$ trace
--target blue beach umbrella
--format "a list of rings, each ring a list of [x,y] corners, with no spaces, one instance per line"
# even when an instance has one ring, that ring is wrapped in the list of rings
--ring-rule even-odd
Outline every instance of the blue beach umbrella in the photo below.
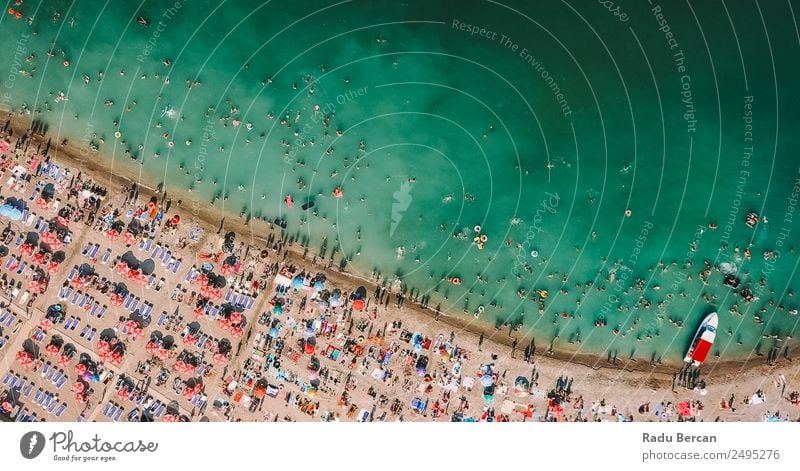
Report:
[[[325,284],[323,280],[319,279],[313,285],[314,290],[318,292],[323,290],[325,288]]]
[[[292,284],[293,288],[298,289],[302,288],[304,284],[304,279],[303,277],[298,275],[298,276],[293,279]]]
[[[8,205],[3,205],[0,209],[0,216],[4,216],[11,220],[15,221],[19,221],[22,217],[22,212],[18,209],[12,206]]]
[[[480,379],[480,381],[483,386],[488,388],[494,384],[494,381],[491,374],[484,374]]]
[[[276,338],[279,334],[279,332],[277,328],[273,327],[269,329],[268,334],[270,338]]]
[[[283,309],[282,305],[278,304],[276,304],[273,309],[273,313],[278,315],[283,313]]]
[[[335,289],[337,290],[334,290],[329,299],[329,305],[332,307],[336,307],[340,305],[341,303],[341,292],[339,289]]]

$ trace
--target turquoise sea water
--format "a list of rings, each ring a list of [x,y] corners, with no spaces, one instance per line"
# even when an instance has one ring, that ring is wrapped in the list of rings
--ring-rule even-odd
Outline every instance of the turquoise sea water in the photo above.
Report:
[[[143,183],[166,182],[167,188],[192,188],[196,206],[213,204],[221,213],[288,220],[287,234],[306,240],[317,251],[327,237],[326,254],[351,259],[348,269],[368,277],[375,270],[430,298],[430,303],[478,323],[523,323],[518,332],[535,336],[538,345],[579,352],[680,360],[701,317],[715,308],[722,314],[714,354],[725,360],[741,359],[784,346],[798,328],[792,289],[799,258],[792,245],[800,230],[793,216],[798,190],[797,96],[799,39],[793,2],[617,2],[458,2],[319,1],[215,2],[202,0],[93,3],[27,0],[19,7],[24,19],[5,14],[0,21],[1,105],[46,122],[51,134],[81,144],[87,158],[114,159],[115,165],[140,166]],[[749,303],[722,283],[724,271],[734,271],[759,299]],[[743,223],[749,210],[769,218],[752,230]],[[472,241],[476,224],[488,238],[482,251]],[[705,284],[701,275],[706,260],[714,267]],[[765,249],[781,253],[775,260],[764,260]],[[540,313],[538,290],[549,291]],[[291,210],[283,203],[287,193],[296,201]],[[308,200],[316,201],[312,211],[299,209]],[[149,28],[136,23],[140,14],[150,21]],[[446,282],[447,277],[460,277],[459,286]],[[339,185],[345,197],[331,196]]]

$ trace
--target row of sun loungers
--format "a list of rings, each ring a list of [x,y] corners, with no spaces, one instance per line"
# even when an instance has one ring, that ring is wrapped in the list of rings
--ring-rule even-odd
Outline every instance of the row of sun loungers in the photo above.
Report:
[[[0,317],[0,326],[4,326],[9,329],[13,324],[17,317],[8,309],[4,309]]]

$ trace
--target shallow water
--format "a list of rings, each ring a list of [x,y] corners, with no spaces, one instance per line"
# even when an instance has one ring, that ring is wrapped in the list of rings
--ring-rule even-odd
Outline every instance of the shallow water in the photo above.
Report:
[[[20,8],[31,21],[0,18],[2,106],[19,110],[23,105],[55,135],[81,144],[86,155],[115,160],[115,165],[141,165],[143,184],[165,181],[168,188],[192,188],[196,206],[213,203],[220,211],[288,221],[288,231],[318,251],[326,236],[325,254],[350,258],[349,269],[368,277],[374,270],[432,298],[429,303],[476,321],[500,325],[524,321],[518,333],[533,334],[540,352],[552,343],[559,349],[669,361],[681,358],[701,317],[715,308],[722,314],[714,354],[727,361],[767,353],[797,330],[796,301],[788,295],[800,257],[790,247],[799,230],[794,219],[797,140],[792,134],[798,111],[790,103],[798,88],[796,57],[800,43],[791,3],[682,5],[656,6],[624,5],[619,16],[593,1],[581,5],[469,2],[457,11],[437,2],[218,2],[187,0],[164,10],[165,2],[85,4],[27,1]],[[722,283],[722,272],[713,271],[706,286],[700,279],[704,261],[732,264],[759,299],[749,304]],[[751,230],[743,222],[748,210],[768,216],[769,222]],[[549,292],[542,314],[530,295],[544,288]],[[472,242],[476,224],[489,239],[481,251]],[[774,262],[763,260],[767,248],[782,252]],[[140,14],[151,20],[147,29],[135,21]],[[308,200],[315,200],[314,212],[299,209]],[[341,200],[331,196],[337,185],[345,192]],[[296,203],[290,210],[283,202],[289,193]],[[750,242],[753,259],[741,259]],[[463,280],[459,287],[445,281],[455,276]],[[743,315],[728,313],[734,304]]]

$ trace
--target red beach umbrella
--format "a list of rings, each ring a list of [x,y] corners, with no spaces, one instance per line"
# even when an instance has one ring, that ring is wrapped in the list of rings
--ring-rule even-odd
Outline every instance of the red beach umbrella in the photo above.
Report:
[[[231,329],[231,336],[235,337],[236,338],[241,338],[243,335],[243,329],[239,327],[234,327],[232,328]]]
[[[98,351],[101,353],[108,352],[110,346],[108,342],[104,340],[99,340],[97,344]]]
[[[241,313],[233,313],[230,317],[230,323],[233,325],[237,325],[242,323],[243,317]]]
[[[23,350],[20,350],[16,355],[16,360],[22,364],[23,364],[23,367],[27,362],[32,361],[32,354]]]
[[[36,198],[36,205],[41,209],[47,209],[49,205],[48,201],[41,197]]]
[[[12,412],[14,408],[12,404],[6,401],[5,400],[2,404],[2,406],[3,410],[7,413],[11,413]]]
[[[57,216],[57,221],[63,226],[68,226],[68,221],[64,218],[60,216]]]
[[[46,347],[46,351],[49,356],[54,356],[58,354],[60,350],[56,345],[52,344],[51,344]]]
[[[118,391],[117,395],[120,401],[124,401],[128,399],[130,394],[130,393],[127,388],[123,388],[119,390]]]
[[[204,312],[203,308],[198,306],[198,307],[195,308],[193,312],[195,317],[198,319],[203,317],[204,316]]]
[[[226,276],[231,274],[233,270],[231,266],[227,264],[223,264],[221,268],[221,273]]]
[[[194,393],[198,393],[202,392],[203,387],[202,383],[198,383],[200,382],[196,383],[193,389],[194,391]]]
[[[115,365],[120,365],[122,362],[123,357],[121,353],[117,352],[114,352],[111,356],[111,363]]]
[[[43,330],[47,331],[51,328],[52,328],[54,324],[48,319],[44,319],[40,322],[40,326]]]
[[[87,370],[86,365],[82,363],[79,363],[75,365],[74,369],[76,374],[81,375],[83,375]]]
[[[224,330],[228,330],[230,327],[230,323],[229,319],[220,318],[218,322],[219,327]]]
[[[135,239],[134,235],[130,232],[126,232],[123,237],[125,245],[128,246],[132,245],[134,243]]]
[[[120,306],[123,302],[123,298],[122,296],[118,294],[114,294],[110,299],[110,303],[114,306]]]
[[[59,265],[57,262],[53,261],[50,261],[47,267],[47,271],[50,273],[54,273],[59,269]]]
[[[62,354],[58,360],[59,365],[62,367],[67,367],[69,363],[70,359],[70,358]]]
[[[353,302],[353,309],[358,310],[356,311],[361,311],[364,309],[365,305],[364,301],[362,299],[358,299]]]
[[[115,241],[119,238],[119,234],[120,235],[118,231],[112,229],[106,232],[107,237],[111,242]]]
[[[192,388],[187,388],[189,387],[185,388],[184,389],[182,393],[183,397],[187,399],[187,400],[191,399],[194,395],[194,389]]]
[[[148,342],[146,345],[145,350],[146,350],[148,354],[154,355],[158,350],[159,349],[158,345],[153,342]]]
[[[206,286],[208,283],[208,279],[207,275],[203,274],[199,276],[194,280],[201,286]]]
[[[133,334],[132,334],[134,339],[137,340],[141,339],[143,337],[144,333],[143,329],[141,327],[137,327],[133,330]]]
[[[79,381],[79,382],[74,383],[72,386],[72,391],[77,394],[83,393],[85,389],[85,387],[84,383]]]
[[[222,365],[228,362],[227,356],[221,353],[218,353],[213,356],[214,362],[217,365]]]
[[[33,247],[31,244],[25,243],[27,244],[23,244],[20,248],[20,252],[22,255],[26,255],[30,256],[33,252]]]
[[[161,360],[166,360],[168,356],[168,350],[164,348],[159,348],[157,351],[155,356]]]
[[[82,403],[86,402],[86,396],[82,393],[75,393],[74,397],[77,402]]]
[[[43,264],[44,262],[45,254],[42,252],[38,252],[32,256],[32,263],[37,264]]]

